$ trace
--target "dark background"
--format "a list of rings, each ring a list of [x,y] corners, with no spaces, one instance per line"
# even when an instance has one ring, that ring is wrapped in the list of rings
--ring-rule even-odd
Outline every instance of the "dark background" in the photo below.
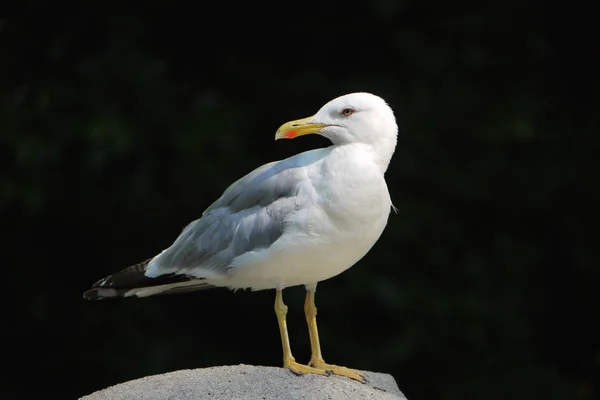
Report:
[[[354,91],[369,91],[384,97],[395,111],[401,128],[398,147],[386,176],[398,213],[391,215],[386,231],[374,249],[350,271],[320,284],[317,299],[323,352],[328,362],[392,374],[409,399],[599,399],[600,357],[598,239],[597,233],[599,124],[597,43],[593,33],[594,16],[572,2],[555,5],[514,0],[465,6],[449,2],[396,1],[273,4],[218,2],[190,4],[173,0],[145,2],[131,7],[90,0],[81,6],[58,2],[23,3],[29,13],[0,19],[0,185],[3,316],[3,367],[11,372],[0,374],[0,398],[74,398],[119,382],[180,369],[233,364],[281,365],[281,349],[273,307],[274,293],[216,290],[176,296],[96,302],[83,301],[81,295],[96,279],[151,256],[170,245],[180,230],[213,202],[231,182],[259,165],[328,143],[318,136],[274,143],[274,132],[285,121],[311,115],[330,99]],[[309,360],[309,342],[302,309],[303,289],[286,290],[292,348],[299,361]]]

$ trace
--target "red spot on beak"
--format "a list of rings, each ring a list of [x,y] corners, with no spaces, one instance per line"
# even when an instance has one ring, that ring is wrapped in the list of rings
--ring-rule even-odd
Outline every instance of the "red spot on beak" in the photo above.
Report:
[[[296,131],[295,131],[292,130],[285,133],[284,136],[286,138],[292,139],[296,137],[297,135]]]

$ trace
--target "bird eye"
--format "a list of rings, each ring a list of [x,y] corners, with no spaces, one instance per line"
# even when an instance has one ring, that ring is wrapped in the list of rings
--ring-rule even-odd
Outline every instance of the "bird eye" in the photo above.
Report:
[[[346,108],[342,110],[341,115],[347,117],[352,116],[350,115],[354,114],[355,110],[351,108]]]

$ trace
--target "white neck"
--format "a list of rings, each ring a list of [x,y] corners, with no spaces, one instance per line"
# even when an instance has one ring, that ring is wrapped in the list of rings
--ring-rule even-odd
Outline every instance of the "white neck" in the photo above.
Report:
[[[376,155],[376,162],[381,169],[382,173],[385,173],[388,167],[395,149],[397,143],[397,139],[394,135],[394,137],[380,137],[378,141],[373,144],[372,145]]]

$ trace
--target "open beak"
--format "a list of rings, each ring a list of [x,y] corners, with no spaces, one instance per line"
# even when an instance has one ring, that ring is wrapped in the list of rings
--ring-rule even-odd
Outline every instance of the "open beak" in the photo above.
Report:
[[[302,119],[288,122],[282,125],[277,131],[275,137],[276,140],[281,139],[292,139],[299,136],[303,136],[303,135],[320,133],[320,131],[327,125],[316,123],[312,123],[308,122],[314,117],[310,117]]]

